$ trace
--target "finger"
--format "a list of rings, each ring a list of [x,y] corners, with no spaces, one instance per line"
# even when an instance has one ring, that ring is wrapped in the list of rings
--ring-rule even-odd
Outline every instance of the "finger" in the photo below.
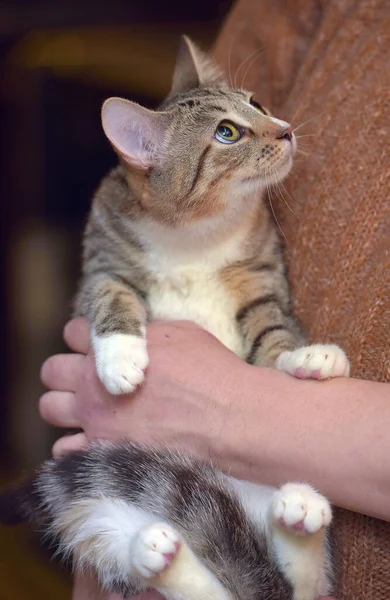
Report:
[[[86,435],[83,433],[79,433],[72,435],[64,436],[58,439],[54,444],[52,448],[52,454],[54,458],[58,458],[70,452],[86,449],[88,446],[88,441]]]
[[[78,318],[73,319],[66,324],[63,333],[64,339],[67,344],[73,351],[85,354],[88,352],[90,344],[90,326],[85,318],[78,317]]]
[[[83,369],[85,357],[83,354],[63,354],[53,356],[46,360],[42,366],[40,375],[42,383],[48,388],[53,390],[74,392],[77,385]]]
[[[77,417],[76,402],[75,394],[71,392],[55,391],[51,391],[42,395],[39,401],[39,412],[43,420],[54,426],[72,428],[81,427]]]

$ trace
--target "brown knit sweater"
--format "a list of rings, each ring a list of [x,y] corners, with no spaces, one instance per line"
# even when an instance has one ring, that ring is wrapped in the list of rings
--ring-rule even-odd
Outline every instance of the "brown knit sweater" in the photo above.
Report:
[[[296,215],[278,198],[274,198],[276,213],[286,238],[286,252],[298,315],[313,341],[327,341],[339,343],[351,357],[353,377],[390,382],[390,1],[383,0],[239,0],[232,10],[216,44],[215,55],[218,61],[240,86],[245,75],[245,87],[256,91],[258,100],[281,118],[294,121],[293,126],[313,117],[297,134],[304,136],[298,142],[310,156],[299,159],[287,185],[290,196],[284,196]],[[340,553],[340,600],[390,600],[390,524],[340,509],[336,514],[335,529],[337,547]]]

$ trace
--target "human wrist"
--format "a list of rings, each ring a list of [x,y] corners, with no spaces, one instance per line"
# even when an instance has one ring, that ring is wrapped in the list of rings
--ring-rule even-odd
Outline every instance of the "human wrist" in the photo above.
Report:
[[[209,365],[209,370],[197,383],[196,388],[188,389],[188,398],[182,398],[184,406],[191,405],[190,418],[183,428],[176,428],[176,442],[178,447],[184,448],[196,457],[202,460],[211,460],[221,465],[226,462],[225,457],[230,454],[226,447],[231,445],[226,438],[231,435],[230,430],[234,423],[237,407],[240,402],[242,381],[245,381],[248,365],[234,356],[230,362],[225,355],[222,360]]]
[[[323,393],[322,383],[310,381],[301,381],[274,369],[248,366],[245,362],[240,374],[239,389],[232,390],[233,400],[225,405],[230,406],[225,422],[224,435],[221,439],[218,448],[217,460],[222,469],[229,472],[236,477],[256,481],[271,485],[279,485],[289,478],[294,477],[304,463],[303,450],[305,442],[304,431],[304,422],[299,417],[300,411],[314,410],[321,405]],[[302,439],[302,443],[298,443],[297,439]]]
[[[233,371],[228,372],[221,382],[218,392],[219,401],[222,408],[220,415],[220,422],[214,427],[214,436],[211,441],[212,457],[223,470],[237,477],[251,479],[249,475],[251,471],[251,457],[253,453],[253,445],[258,443],[259,453],[263,442],[261,432],[256,432],[258,419],[263,414],[262,405],[263,399],[271,392],[269,388],[273,378],[274,370],[265,368],[253,367],[242,361]]]
[[[321,382],[295,379],[276,370],[253,368],[246,375],[239,402],[234,403],[234,416],[228,420],[217,461],[222,469],[235,477],[277,487],[288,481],[307,481],[319,489],[336,505],[388,520],[388,462],[386,458],[386,449],[389,445],[387,433],[390,425],[388,406],[390,391],[388,384],[352,379],[338,378]],[[378,415],[383,415],[382,421],[378,422]]]

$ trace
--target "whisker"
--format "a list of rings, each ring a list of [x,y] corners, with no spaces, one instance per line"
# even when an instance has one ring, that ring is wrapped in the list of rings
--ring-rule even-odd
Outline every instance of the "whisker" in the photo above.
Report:
[[[293,215],[299,220],[301,219],[299,215],[294,211],[287,201],[283,194],[283,191],[288,195],[292,202],[293,200],[292,198],[284,186],[282,182],[277,183],[277,188],[280,193],[280,197]]]
[[[310,118],[299,125],[294,129],[293,130],[294,133],[304,126],[305,125],[317,118],[325,114],[325,111],[322,112]]]
[[[301,149],[297,149],[297,153],[308,158],[313,161],[317,163],[315,164],[320,164],[321,158],[322,157],[317,156],[313,153],[311,153]]]
[[[322,136],[329,137],[338,138],[338,140],[341,136],[336,134],[332,134],[327,132],[322,132],[322,130],[320,134],[316,133],[307,134],[299,135],[295,135],[296,139],[300,139],[306,137],[324,137]]]
[[[255,50],[244,59],[238,68],[235,74],[234,81],[234,88],[238,87],[237,86],[237,81],[239,73],[241,69],[248,61],[249,60],[260,51],[264,51],[263,50],[258,48]]]
[[[292,127],[294,122],[298,115],[299,114],[302,112],[303,108],[303,106],[305,105],[301,104],[296,111],[290,122],[290,126]]]
[[[259,55],[254,57],[250,62],[250,63],[247,67],[243,76],[240,86],[240,88],[245,89],[245,82],[246,78],[249,73],[250,70],[255,63],[261,56],[264,52],[264,49],[259,49],[257,50],[261,53]]]
[[[231,61],[232,49],[233,45],[234,37],[232,37],[229,49],[228,58],[228,71],[229,83],[230,87],[233,87],[232,74],[231,65]]]
[[[284,201],[287,205],[288,206],[287,202],[283,195],[283,192],[290,198],[291,202],[295,202],[294,198],[291,195],[283,183],[283,181],[279,181],[279,182],[275,184],[277,188],[280,192]],[[295,214],[292,208],[289,207],[290,209],[293,214]],[[297,215],[294,215],[299,219],[301,218]]]
[[[319,155],[317,151],[313,150],[313,148],[309,146],[310,147],[305,146],[301,144],[297,147],[297,151],[302,150],[308,152],[313,155],[315,155],[319,157],[321,157],[321,155]]]
[[[308,157],[311,157],[311,154],[301,149],[297,149],[296,152]]]
[[[280,185],[285,192],[288,196],[292,202],[296,202],[295,201],[290,194],[287,189],[284,185],[282,181],[281,180]]]
[[[267,175],[265,175],[266,183],[266,187],[268,198],[269,204],[274,218],[283,237],[286,242],[287,243],[288,243],[287,239],[276,216],[272,203],[270,192],[270,190],[267,179]]]

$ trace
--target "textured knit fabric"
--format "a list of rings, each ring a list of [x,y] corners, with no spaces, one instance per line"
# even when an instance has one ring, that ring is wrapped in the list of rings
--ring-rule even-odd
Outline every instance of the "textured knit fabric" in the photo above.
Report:
[[[390,0],[239,0],[230,13],[215,47],[215,57],[235,84],[255,91],[257,100],[271,109],[273,113],[297,126],[308,119],[314,119],[297,130],[298,143],[309,156],[298,158],[286,185],[289,195],[281,190],[292,211],[276,193],[273,197],[275,212],[286,239],[286,253],[298,317],[313,341],[339,343],[350,356],[353,377],[390,382]],[[343,510],[337,510],[335,522],[336,545],[340,555],[340,600],[390,600],[390,524]]]

